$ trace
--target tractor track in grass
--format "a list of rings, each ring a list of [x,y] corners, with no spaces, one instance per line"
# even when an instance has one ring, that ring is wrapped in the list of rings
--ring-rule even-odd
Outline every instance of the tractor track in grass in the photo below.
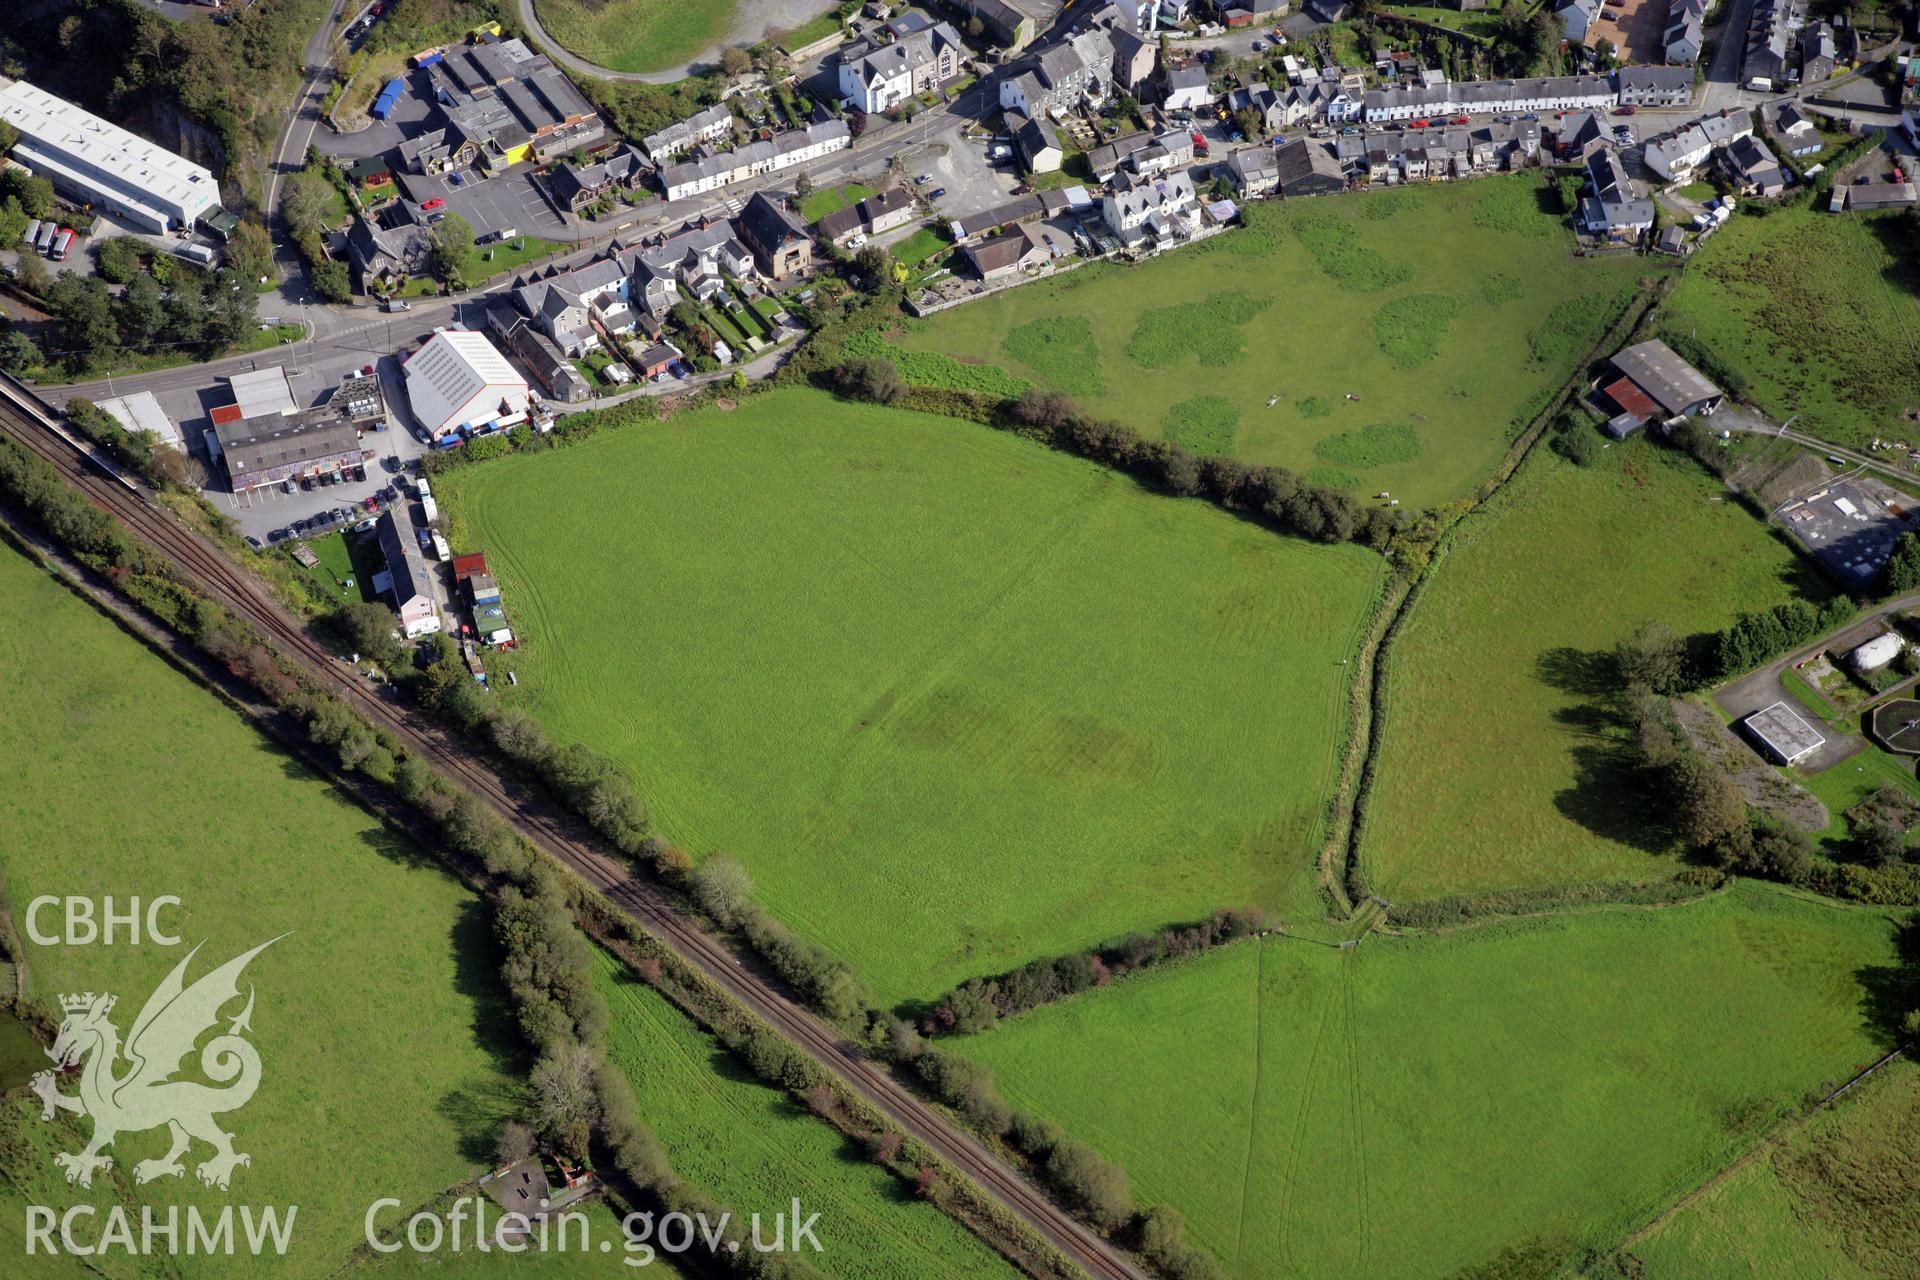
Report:
[[[1128,1254],[1086,1225],[829,1024],[788,996],[774,981],[743,964],[728,945],[682,914],[679,907],[537,794],[500,776],[443,727],[379,695],[315,639],[254,576],[150,499],[150,492],[68,434],[54,410],[10,378],[0,378],[0,429],[123,525],[132,537],[171,558],[196,587],[255,626],[318,688],[340,698],[368,721],[390,732],[410,751],[477,796],[541,852],[564,865],[637,925],[938,1155],[1092,1276],[1146,1280],[1146,1272]]]

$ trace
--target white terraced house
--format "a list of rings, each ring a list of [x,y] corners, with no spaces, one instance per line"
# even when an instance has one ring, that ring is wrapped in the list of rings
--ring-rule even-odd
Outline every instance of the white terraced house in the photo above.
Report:
[[[1615,104],[1618,98],[1612,81],[1604,76],[1567,76],[1506,80],[1463,81],[1372,90],[1363,95],[1362,117],[1368,124],[1452,117],[1457,114],[1529,113],[1606,108]]]

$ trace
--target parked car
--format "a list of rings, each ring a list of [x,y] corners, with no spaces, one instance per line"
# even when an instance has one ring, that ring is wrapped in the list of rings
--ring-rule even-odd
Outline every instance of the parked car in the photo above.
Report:
[[[1461,125],[1466,125],[1470,123],[1470,116],[1466,114],[1460,114],[1451,119],[1451,124],[1458,126]]]
[[[948,193],[944,187],[940,187],[932,190],[927,197],[931,200],[937,200],[942,198]]]
[[[914,179],[915,185],[925,185],[931,181],[933,176],[929,173],[922,173]]]
[[[464,176],[460,173],[456,172],[451,175],[450,180],[452,186],[459,187],[464,184]]]
[[[300,486],[302,490],[311,491],[314,487],[314,478],[310,475],[300,477]]]
[[[421,207],[423,211],[431,211],[441,208],[445,203],[443,198],[435,197],[423,203]]]
[[[356,465],[353,469],[353,479],[357,482],[364,482],[366,479],[366,473],[363,465]]]
[[[1254,39],[1250,46],[1251,51],[1257,53],[1263,51],[1266,46],[1265,41],[1258,39]]]
[[[298,491],[297,483],[293,477],[289,477],[282,483],[281,488],[284,493],[291,494]]]
[[[246,535],[244,540],[249,546],[255,550],[264,550],[264,545],[260,539],[252,535]]]
[[[1636,106],[1629,104],[1624,104],[1615,108],[1612,114],[1618,116],[1631,116],[1636,114],[1637,110]]]
[[[1022,183],[1013,188],[1011,194],[1016,195],[1024,195],[1032,193],[1033,187],[1029,184]]]

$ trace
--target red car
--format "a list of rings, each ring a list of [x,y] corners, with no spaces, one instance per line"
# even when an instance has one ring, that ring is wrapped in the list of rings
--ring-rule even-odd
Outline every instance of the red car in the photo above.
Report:
[[[1450,121],[1454,125],[1466,125],[1470,123],[1470,116],[1463,114],[1455,117]]]
[[[1616,116],[1631,116],[1637,113],[1637,108],[1631,104],[1626,104],[1618,107],[1611,113]]]
[[[433,198],[423,203],[421,207],[423,211],[431,211],[442,207],[445,203],[443,198]]]
[[[1416,119],[1410,123],[1410,128],[1415,129],[1424,129],[1429,127],[1430,121],[1426,119]]]

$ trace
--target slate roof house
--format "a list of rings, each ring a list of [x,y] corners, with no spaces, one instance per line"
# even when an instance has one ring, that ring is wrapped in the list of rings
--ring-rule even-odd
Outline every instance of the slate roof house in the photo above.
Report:
[[[1785,190],[1786,182],[1784,172],[1768,148],[1750,133],[1736,139],[1721,151],[1722,165],[1746,194],[1763,197],[1777,196]]]
[[[1052,125],[1011,110],[1005,113],[1006,128],[1013,138],[1014,144],[1027,171],[1034,174],[1056,172],[1061,168],[1065,156]]]
[[[411,520],[398,512],[398,507],[390,507],[380,516],[377,526],[377,539],[385,567],[374,575],[373,585],[377,594],[390,596],[399,618],[403,633],[409,638],[416,638],[442,630],[428,569],[420,550]]]
[[[1710,158],[1715,148],[1730,145],[1736,138],[1752,133],[1750,114],[1746,109],[1703,117],[1646,141],[1643,147],[1643,161],[1649,170],[1666,181],[1686,181],[1699,166]]]
[[[1592,25],[1600,16],[1601,0],[1555,0],[1552,10],[1554,16],[1560,19],[1565,29],[1567,39],[1578,44],[1584,41]]]
[[[357,217],[347,235],[347,245],[350,259],[365,281],[371,284],[394,284],[424,273],[431,267],[432,245],[425,227],[411,223],[389,230],[378,227],[365,216]]]
[[[576,166],[569,162],[557,166],[548,179],[549,191],[563,209],[574,213],[617,190],[635,190],[641,185],[648,171],[644,158],[631,145],[624,145],[598,162],[584,166]]]
[[[1251,146],[1235,152],[1228,159],[1225,166],[1229,178],[1243,198],[1256,198],[1272,194],[1279,186],[1279,167],[1273,149],[1265,146]]]
[[[1190,175],[1182,172],[1151,179],[1139,178],[1126,174],[1117,176],[1102,203],[1103,218],[1110,231],[1124,243],[1133,247],[1150,236],[1163,243],[1191,236],[1198,207],[1196,194]]]
[[[1167,110],[1195,110],[1210,104],[1213,98],[1205,65],[1195,62],[1185,66],[1171,68],[1164,76],[1166,90],[1164,105]]]
[[[1049,114],[1062,114],[1084,99],[1103,100],[1112,81],[1114,57],[1112,38],[1106,30],[1095,28],[1029,55],[999,85],[999,105],[1031,118]]]
[[[1589,190],[1580,203],[1579,226],[1588,235],[1614,242],[1631,242],[1649,230],[1656,219],[1653,202],[1636,194],[1614,148],[1606,147],[1594,152],[1587,161],[1586,172]]]
[[[728,136],[732,129],[733,117],[728,106],[722,102],[646,137],[641,144],[651,163],[657,167],[673,161],[698,145],[716,142]]]
[[[985,36],[995,47],[1010,53],[1022,49],[1033,39],[1034,31],[1032,18],[1004,0],[963,0],[964,7],[970,16],[980,18]]]
[[[1708,0],[1672,0],[1668,11],[1663,40],[1664,56],[1668,63],[1689,66],[1698,60],[1702,51],[1704,15]]]
[[[963,246],[961,253],[984,281],[992,282],[1009,277],[1021,271],[1039,267],[1052,258],[1051,252],[1040,238],[1035,235],[1024,225],[1019,225],[999,236]]]
[[[774,281],[784,280],[809,269],[812,264],[813,242],[804,224],[784,201],[776,201],[763,192],[756,192],[737,218],[741,237],[753,254],[760,271]]]
[[[669,166],[658,171],[658,180],[668,201],[712,191],[746,178],[789,168],[851,146],[851,132],[845,119],[834,119],[775,134],[770,138],[744,143],[732,150]]]
[[[1684,107],[1690,103],[1693,89],[1693,72],[1690,66],[1626,66],[1616,72],[1619,102],[1623,105],[1656,108]]]
[[[906,99],[932,90],[961,76],[968,56],[959,36],[949,24],[939,21],[905,36],[892,43],[842,55],[838,70],[839,93],[861,111],[871,114],[887,111]]]
[[[1816,127],[1798,104],[1790,100],[1782,100],[1763,109],[1764,121],[1771,135],[1779,146],[1790,155],[1803,156],[1817,153],[1823,147],[1824,142]]]

